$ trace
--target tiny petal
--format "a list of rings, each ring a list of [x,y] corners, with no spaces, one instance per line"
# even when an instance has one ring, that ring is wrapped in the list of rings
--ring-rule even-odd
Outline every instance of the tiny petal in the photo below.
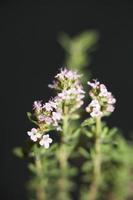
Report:
[[[40,122],[46,121],[45,120],[45,116],[43,115],[39,115],[38,118]]]
[[[38,112],[42,110],[42,106],[41,101],[34,101],[33,108],[34,110],[38,111]]]
[[[99,96],[107,97],[108,96],[108,92],[106,86],[104,84],[100,84],[100,91]]]
[[[36,142],[37,140],[37,136],[35,135],[31,135],[31,137],[30,137],[32,141]]]
[[[53,112],[52,115],[52,117],[54,121],[59,120],[60,120],[62,116],[61,117],[61,113],[57,112]]]
[[[96,80],[94,80],[94,83],[90,82],[88,82],[86,83],[94,89],[96,89],[99,85],[101,83]]]
[[[39,143],[40,145],[46,147],[44,148],[49,148],[50,144],[50,142],[51,144],[53,140],[49,137],[49,134],[45,134],[47,135],[43,135],[43,136]]]
[[[115,108],[114,107],[113,105],[108,105],[107,108],[107,112],[113,112]]]
[[[48,142],[44,142],[44,146],[47,150],[48,149],[50,145],[49,144]]]
[[[32,133],[33,132],[29,131],[27,133],[30,137]]]
[[[52,111],[53,109],[50,103],[45,103],[43,106],[43,108],[47,109],[45,110],[48,111]]]
[[[37,129],[36,128],[32,128],[31,131],[33,133],[37,133]]]

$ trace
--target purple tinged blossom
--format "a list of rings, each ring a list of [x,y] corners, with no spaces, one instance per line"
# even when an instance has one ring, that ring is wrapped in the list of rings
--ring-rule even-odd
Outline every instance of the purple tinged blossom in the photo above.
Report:
[[[44,129],[44,131],[48,130],[55,129],[58,131],[61,131],[61,121],[63,118],[63,113],[66,112],[70,114],[74,112],[81,107],[83,103],[83,99],[85,95],[85,93],[79,79],[82,76],[75,72],[65,69],[61,69],[59,73],[55,76],[55,80],[52,82],[54,83],[48,86],[58,91],[57,96],[50,100],[44,104],[42,104],[42,101],[35,101],[33,105],[34,113],[34,115],[33,115],[37,122],[41,131]],[[40,145],[46,147],[44,148],[49,148],[49,146],[52,141],[52,140],[47,133],[47,135],[41,134],[38,132],[40,131],[34,128],[27,132],[30,137],[31,140],[35,142],[39,142]],[[67,109],[64,109],[64,106],[67,106]]]
[[[30,132],[29,130],[27,133],[30,137],[31,140],[35,142],[40,138],[41,138],[41,134],[38,132],[36,128],[32,128]]]
[[[37,111],[38,112],[40,112],[42,109],[42,101],[34,101],[33,105],[33,109]]]
[[[86,111],[90,113],[91,117],[98,117],[105,116],[110,113],[114,111],[114,104],[116,103],[116,99],[115,99],[110,91],[109,93],[105,85],[103,84],[99,84],[101,83],[95,80],[93,81],[95,82],[88,82],[88,84],[91,88],[90,92],[89,93],[92,98],[92,100],[90,104],[86,107]]]
[[[44,148],[48,149],[53,140],[49,137],[49,134],[45,134],[47,135],[43,135],[43,136],[39,143],[40,145],[46,147]]]

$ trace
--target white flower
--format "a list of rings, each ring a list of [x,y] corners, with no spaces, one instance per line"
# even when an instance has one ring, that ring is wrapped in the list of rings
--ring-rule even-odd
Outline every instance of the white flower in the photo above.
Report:
[[[93,100],[91,102],[86,108],[86,111],[89,112],[92,117],[104,116],[108,115],[109,112],[113,112],[114,110],[114,105],[113,105],[116,101],[116,100],[113,96],[111,92],[108,92],[108,91],[105,85],[103,84],[99,84],[101,83],[95,80],[95,82],[94,83],[90,82],[88,82],[88,86],[89,85],[92,87],[90,91],[89,92],[90,95]]]
[[[89,114],[93,117],[98,117],[102,116],[102,112],[98,109],[97,108],[93,108],[93,111]]]
[[[68,96],[70,98],[68,94],[67,96],[67,91],[65,90],[60,93],[58,93],[58,97],[59,97],[63,100],[68,99]]]
[[[94,80],[94,83],[90,82],[88,82],[86,83],[94,89],[96,89],[99,85],[101,83],[96,80]]]
[[[107,108],[107,112],[113,112],[115,108],[114,107],[113,105],[108,105]]]
[[[45,134],[47,135],[43,135],[43,136],[39,143],[40,145],[45,147],[46,149],[49,148],[50,144],[50,142],[51,144],[53,140],[49,137],[49,134]]]
[[[41,138],[41,134],[38,132],[36,128],[32,128],[30,132],[29,130],[27,133],[30,137],[31,140],[35,142],[40,138]]]
[[[53,81],[53,83],[48,85],[48,87],[52,89],[56,89],[58,87],[58,83],[55,81]]]
[[[80,77],[82,76],[76,73],[78,72],[76,72],[68,70],[65,76],[67,76],[65,77],[71,80],[75,80]]]
[[[106,97],[108,96],[108,92],[106,86],[104,84],[100,84],[100,91],[99,96],[103,97],[101,96]]]
[[[59,73],[54,77],[60,79],[64,79],[65,76],[67,72],[67,69],[64,69],[64,71],[61,67],[60,73]]]
[[[75,80],[79,78],[80,77],[82,76],[78,74],[77,73],[77,72],[69,70],[68,71],[65,67],[65,69],[61,69],[60,72],[61,73],[58,73],[55,77],[55,78],[63,80],[67,79],[66,78],[70,80]]]
[[[89,105],[91,107],[97,107],[95,108],[100,109],[100,105],[98,101],[99,100],[94,99],[94,101],[93,99]]]
[[[107,95],[108,101],[109,104],[113,104],[116,103],[116,100],[113,96],[111,92],[108,92],[108,97]]]
[[[92,100],[91,102],[86,109],[87,112],[90,112],[90,115],[93,117],[97,117],[102,115],[102,113],[100,109],[101,109],[101,107],[97,99]]]
[[[48,102],[49,103],[45,103],[43,106],[44,109],[45,107],[46,111],[52,111],[53,109],[50,103]]]
[[[41,122],[45,121],[45,116],[42,114],[38,116],[39,121]]]
[[[52,112],[52,118],[54,121],[58,121],[61,120],[62,116],[60,112]]]
[[[52,125],[52,118],[51,117],[47,117],[46,115],[45,120],[46,124],[50,125],[51,123]]]
[[[40,122],[44,122],[48,125],[50,125],[52,122],[52,118],[48,116],[43,115],[39,115],[38,118]]]
[[[34,109],[38,112],[40,112],[42,110],[42,106],[41,101],[34,101],[33,105],[33,109]]]
[[[43,107],[44,109],[45,107],[46,111],[54,111],[52,110],[57,108],[57,105],[54,101],[50,100],[49,102],[44,104]]]
[[[58,73],[55,77],[55,81],[54,79],[53,84],[50,84],[49,87],[59,91],[62,91],[62,89],[66,89],[67,90],[73,87],[73,86],[77,86],[78,83],[79,85],[79,78],[82,76],[77,73],[77,72],[65,69],[61,69],[60,72],[61,73]]]
[[[55,109],[57,108],[57,105],[55,101],[54,102],[54,98],[52,102],[52,100],[49,101],[49,103],[51,106],[52,107]]]

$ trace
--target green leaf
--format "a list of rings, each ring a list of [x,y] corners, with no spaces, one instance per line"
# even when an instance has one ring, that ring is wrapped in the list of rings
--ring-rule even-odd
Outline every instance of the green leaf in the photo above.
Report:
[[[13,149],[13,154],[20,158],[23,158],[24,156],[23,149],[21,147],[17,147]]]
[[[89,152],[87,150],[82,147],[79,148],[79,153],[84,157],[88,159],[89,155]]]
[[[109,128],[106,126],[105,126],[102,131],[101,134],[102,138],[105,138],[107,135],[109,131]]]
[[[84,128],[83,130],[82,128],[83,135],[84,133],[87,137],[92,138],[93,137],[93,133],[89,131]]]
[[[75,120],[80,118],[81,117],[77,114],[72,114],[70,117],[70,119]]]
[[[71,137],[73,138],[77,138],[79,135],[81,130],[79,129],[81,128],[78,129],[73,133]]]
[[[88,173],[92,168],[92,162],[87,162],[89,161],[85,162],[82,166],[82,171]]]
[[[35,164],[34,166],[31,162],[28,166],[29,170],[33,172],[34,173],[36,173],[36,169]]]
[[[30,121],[37,125],[39,124],[34,120],[32,118],[32,114],[29,112],[27,112],[27,116]]]
[[[81,125],[82,127],[87,126],[89,126],[95,124],[95,120],[92,118],[88,118],[90,119],[86,119]]]
[[[64,33],[66,32],[62,32],[59,34],[58,41],[63,48],[68,52],[70,47],[71,39],[68,35],[69,34]]]

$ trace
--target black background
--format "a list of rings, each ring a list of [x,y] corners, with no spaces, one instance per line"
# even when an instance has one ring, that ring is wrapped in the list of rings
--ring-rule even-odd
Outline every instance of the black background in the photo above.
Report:
[[[0,140],[1,152],[0,162],[2,167],[1,192],[1,200],[24,200],[26,196],[24,188],[24,183],[28,176],[26,168],[26,161],[20,160],[14,157],[11,152],[12,148],[16,146],[24,146],[27,136],[26,131],[30,129],[31,125],[26,116],[26,112],[31,110],[33,101],[40,99],[47,100],[51,94],[46,84],[50,83],[58,68],[61,67],[64,57],[64,53],[57,41],[57,37],[60,31],[64,31],[73,36],[87,29],[94,29],[98,31],[100,35],[98,49],[92,55],[92,61],[89,67],[92,72],[94,77],[106,83],[117,99],[117,103],[116,110],[108,120],[109,126],[119,126],[126,137],[131,137],[131,132],[133,125],[133,117],[132,119],[133,108],[132,104],[133,100],[132,90],[133,86],[132,70],[133,64],[133,1],[127,1],[72,1],[71,3],[62,1],[26,1],[5,1],[0,2],[0,48],[1,50],[0,57],[1,91],[0,89],[1,101],[1,136]]]

